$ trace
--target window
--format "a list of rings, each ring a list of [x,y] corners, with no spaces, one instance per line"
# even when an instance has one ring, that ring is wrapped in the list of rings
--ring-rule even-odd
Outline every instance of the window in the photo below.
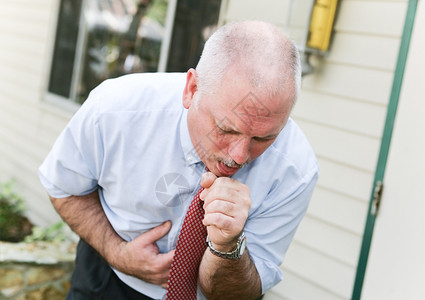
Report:
[[[78,35],[79,16],[81,9],[81,0],[63,0],[61,2],[58,23],[59,23],[56,34],[55,46],[49,83],[49,91],[55,94],[65,97],[69,97],[72,78],[72,73],[75,58],[76,46]]]
[[[196,66],[203,48],[205,42],[212,33],[217,29],[221,0],[204,0],[200,1],[186,0],[179,0],[177,6],[173,29],[172,39],[170,49],[171,49],[167,64],[167,71],[173,72],[176,71],[187,71],[188,68]]]
[[[59,14],[48,88],[48,93],[79,103],[83,103],[92,89],[106,79],[134,72],[155,72],[160,70],[160,64],[164,65],[163,71],[185,71],[189,68],[195,66],[201,52],[204,43],[216,26],[220,8],[221,0],[200,0],[196,1],[186,0],[61,0],[59,8]]]
[[[168,0],[143,0],[139,1],[131,0],[61,0],[58,24],[48,90],[49,92],[72,100],[81,103],[87,98],[89,92],[105,79],[135,72],[150,72],[158,70],[161,45],[164,38]]]

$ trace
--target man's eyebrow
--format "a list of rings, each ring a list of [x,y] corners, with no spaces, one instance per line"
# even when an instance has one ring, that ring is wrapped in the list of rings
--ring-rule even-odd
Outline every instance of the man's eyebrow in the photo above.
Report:
[[[225,124],[229,122],[226,122],[227,118],[226,118],[222,120],[216,120],[215,122],[217,126],[221,129],[226,130],[237,132],[239,132],[237,128],[235,127],[233,123],[230,122],[230,124],[231,125]]]
[[[233,127],[224,125],[225,124],[219,123],[217,125],[221,130],[234,132],[239,132],[238,130]]]

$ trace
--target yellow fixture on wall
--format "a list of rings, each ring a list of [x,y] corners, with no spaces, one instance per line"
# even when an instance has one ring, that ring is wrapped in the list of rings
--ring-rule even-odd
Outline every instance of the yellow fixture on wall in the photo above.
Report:
[[[338,1],[339,0],[315,0],[311,16],[308,36],[307,41],[307,48],[314,49],[324,52],[328,50],[332,33],[333,27]]]

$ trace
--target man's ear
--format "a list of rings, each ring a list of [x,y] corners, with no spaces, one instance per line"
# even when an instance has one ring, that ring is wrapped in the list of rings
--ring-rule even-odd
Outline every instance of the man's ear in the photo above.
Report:
[[[196,70],[192,68],[188,70],[187,75],[186,84],[183,93],[183,104],[186,109],[190,109],[189,108],[193,102],[195,93],[197,92],[197,77]]]

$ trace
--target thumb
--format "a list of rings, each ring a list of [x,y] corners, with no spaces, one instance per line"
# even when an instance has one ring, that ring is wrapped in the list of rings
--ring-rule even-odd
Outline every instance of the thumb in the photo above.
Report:
[[[211,186],[217,178],[218,177],[211,172],[207,172],[202,175],[200,184],[203,188],[207,189],[207,188],[211,187]]]
[[[167,221],[157,226],[142,234],[140,237],[143,236],[143,238],[146,243],[147,244],[151,244],[155,242],[163,237],[168,233],[171,228],[171,221]]]

